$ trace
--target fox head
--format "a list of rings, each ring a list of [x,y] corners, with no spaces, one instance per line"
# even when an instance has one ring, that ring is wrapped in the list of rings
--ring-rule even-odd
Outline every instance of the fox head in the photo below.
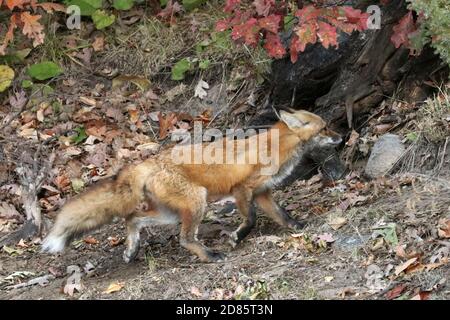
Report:
[[[280,112],[280,120],[286,124],[290,131],[297,135],[301,140],[310,142],[321,147],[339,145],[342,141],[341,135],[327,128],[326,122],[319,116],[304,110],[289,112],[282,110]]]

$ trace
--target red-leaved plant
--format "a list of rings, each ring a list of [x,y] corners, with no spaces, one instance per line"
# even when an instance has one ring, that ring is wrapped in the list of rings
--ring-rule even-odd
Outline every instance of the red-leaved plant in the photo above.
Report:
[[[216,31],[223,31],[231,29],[231,36],[233,40],[254,47],[263,41],[265,50],[273,58],[283,58],[289,49],[291,61],[295,63],[298,58],[298,53],[304,51],[307,45],[319,42],[327,49],[331,46],[338,47],[338,30],[349,34],[356,30],[361,31],[367,29],[368,14],[357,9],[347,6],[317,7],[311,4],[299,9],[294,6],[288,1],[262,0],[245,1],[237,0],[227,0],[224,9],[231,16],[216,23]],[[279,32],[287,29],[287,26],[292,27],[293,34],[290,41],[289,48],[285,48],[279,36]]]

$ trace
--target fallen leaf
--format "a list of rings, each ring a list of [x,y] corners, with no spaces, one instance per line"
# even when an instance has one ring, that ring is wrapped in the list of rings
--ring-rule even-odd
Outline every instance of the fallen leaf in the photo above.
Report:
[[[92,44],[92,46],[95,52],[103,51],[104,49],[105,41],[104,36],[96,36]]]
[[[440,238],[450,238],[450,219],[440,219],[439,221],[439,225],[438,234]]]
[[[102,293],[109,294],[120,291],[125,285],[125,283],[123,282],[113,282],[115,283],[111,283],[106,290],[102,291],[104,292]]]
[[[390,300],[394,299],[400,296],[402,292],[406,289],[406,285],[404,284],[400,284],[402,285],[399,285],[390,290],[386,293],[386,297],[389,301]]]
[[[120,238],[116,237],[108,237],[107,240],[109,241],[109,245],[112,247],[114,247],[118,245],[122,242]]]
[[[71,275],[69,276],[63,289],[64,293],[70,296],[73,296],[75,292],[82,292],[82,291],[84,287],[81,282],[81,277],[82,275],[80,267],[76,265],[72,265],[67,267],[67,274]]]
[[[94,99],[82,96],[80,96],[79,101],[87,105],[95,107],[97,104],[96,100]]]
[[[192,294],[197,297],[202,297],[202,293],[200,291],[197,287],[192,287],[190,291],[191,293]]]
[[[9,219],[22,220],[23,218],[21,214],[16,210],[15,206],[6,202],[0,202],[0,218]]]
[[[396,276],[397,276],[404,271],[409,267],[415,263],[416,263],[418,259],[419,258],[415,257],[408,260],[402,264],[396,267],[394,272]]]
[[[331,233],[323,233],[325,234],[318,235],[318,240],[324,241],[328,243],[331,243],[335,241],[335,240],[332,235]]]
[[[100,242],[98,240],[91,236],[87,236],[89,237],[84,238],[83,241],[88,244],[95,245],[96,245]]]
[[[344,217],[334,217],[327,223],[335,230],[337,230],[347,223],[347,219]]]
[[[200,79],[198,83],[195,88],[195,89],[194,97],[199,97],[200,99],[204,99],[207,95],[207,91],[204,89],[209,89],[209,84],[201,79]]]
[[[413,296],[410,300],[428,300],[431,293],[430,291],[422,291],[417,294],[418,295]]]

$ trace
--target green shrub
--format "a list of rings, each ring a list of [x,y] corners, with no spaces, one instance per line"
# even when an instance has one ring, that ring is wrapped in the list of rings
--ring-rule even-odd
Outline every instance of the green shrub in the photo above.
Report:
[[[418,45],[422,45],[431,41],[431,45],[440,56],[445,61],[450,65],[450,0],[408,0],[410,3],[410,7],[419,14],[419,31],[418,36],[411,40],[419,42]]]

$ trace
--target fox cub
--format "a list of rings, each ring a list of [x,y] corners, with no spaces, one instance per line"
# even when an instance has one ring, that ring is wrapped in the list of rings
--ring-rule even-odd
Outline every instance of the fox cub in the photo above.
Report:
[[[125,218],[128,233],[123,257],[126,262],[132,261],[138,253],[140,242],[140,231],[142,227],[151,224],[181,223],[180,238],[180,245],[199,257],[204,263],[224,260],[224,254],[213,251],[201,244],[197,238],[198,228],[203,218],[208,201],[230,195],[235,198],[237,207],[243,221],[236,230],[231,233],[230,240],[234,246],[244,239],[255,225],[256,216],[254,203],[268,216],[280,225],[295,229],[301,229],[305,224],[295,220],[273,200],[271,190],[288,177],[304,153],[311,147],[335,145],[341,143],[340,135],[328,129],[324,120],[315,114],[301,110],[292,112],[280,111],[280,120],[267,131],[256,135],[252,138],[237,140],[225,138],[220,142],[200,144],[202,155],[221,156],[231,151],[237,152],[233,163],[204,163],[181,162],[173,157],[175,147],[164,150],[158,155],[142,162],[123,168],[116,176],[102,180],[80,195],[70,200],[62,207],[54,225],[42,244],[42,251],[53,253],[62,251],[68,242],[75,237],[110,222],[116,216]],[[270,173],[264,172],[265,165],[261,159],[262,152],[266,152],[270,157],[277,160]],[[140,211],[136,209],[144,204],[146,209]],[[252,143],[257,139],[266,143]],[[195,146],[189,152],[194,152]]]

